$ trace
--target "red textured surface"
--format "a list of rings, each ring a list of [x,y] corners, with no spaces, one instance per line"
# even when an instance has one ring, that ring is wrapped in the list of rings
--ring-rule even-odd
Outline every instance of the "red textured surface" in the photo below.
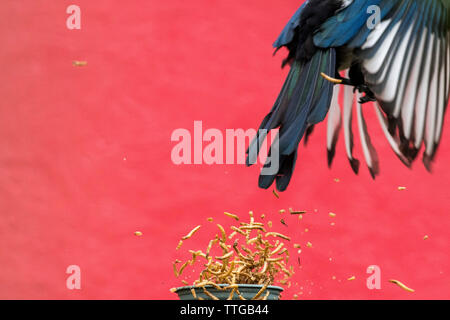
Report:
[[[365,167],[357,177],[351,171],[340,139],[334,166],[330,171],[326,166],[325,125],[318,126],[307,149],[303,148],[290,189],[277,200],[270,192],[256,188],[258,169],[234,165],[175,166],[171,161],[171,133],[178,128],[193,129],[193,120],[202,120],[204,128],[255,128],[270,108],[288,70],[279,71],[282,55],[272,58],[271,43],[301,2],[293,0],[161,1],[76,0],[82,11],[82,30],[66,30],[66,8],[72,1],[35,0],[31,1],[5,1],[0,5],[1,77],[0,98],[0,298],[117,299],[175,299],[168,289],[180,284],[173,276],[171,262],[180,256],[175,250],[179,238],[199,223],[204,226],[184,249],[204,247],[211,234],[207,232],[208,216],[225,225],[232,222],[221,213],[228,211],[244,216],[248,210],[266,214],[276,229],[292,236],[293,242],[314,244],[301,253],[303,269],[296,269],[292,287],[285,291],[284,298],[289,300],[296,293],[302,299],[450,299],[449,278],[449,182],[450,130],[445,130],[434,173],[429,175],[419,162],[412,171],[402,166],[387,145],[371,110],[367,111],[368,124],[381,159],[381,177],[374,182]],[[80,265],[82,273],[82,290],[66,289],[66,267],[73,264]],[[366,286],[366,268],[373,264],[380,266],[382,273],[382,289],[370,291]],[[285,215],[289,228],[280,224],[278,210],[290,208],[309,210],[303,221]],[[392,277],[417,290],[411,294],[387,282]],[[87,60],[87,67],[72,67],[72,60]],[[356,154],[362,161],[362,152],[356,139]],[[144,232],[142,237],[133,236],[136,230]],[[407,186],[407,191],[399,192],[397,186]],[[297,255],[293,249],[292,260],[295,266]],[[334,218],[327,216],[330,211],[338,215]],[[357,280],[346,281],[353,274]]]

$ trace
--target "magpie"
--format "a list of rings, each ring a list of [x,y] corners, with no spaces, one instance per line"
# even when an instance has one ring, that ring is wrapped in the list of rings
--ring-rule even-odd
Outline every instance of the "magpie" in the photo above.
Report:
[[[259,187],[267,189],[274,183],[279,191],[285,191],[291,180],[297,159],[299,145],[302,138],[306,141],[316,125],[328,116],[327,150],[328,166],[332,165],[340,130],[344,128],[345,149],[352,169],[357,175],[361,163],[353,154],[353,134],[352,129],[353,113],[356,113],[363,154],[371,176],[375,178],[379,173],[379,159],[370,138],[363,112],[363,105],[371,101],[383,132],[394,152],[406,166],[411,167],[424,144],[422,161],[429,172],[441,139],[444,117],[449,99],[450,69],[449,31],[450,27],[450,0],[306,0],[289,21],[274,44],[275,53],[284,46],[289,52],[282,66],[290,65],[290,69],[284,84],[272,108],[263,120],[257,134],[247,151],[247,165],[252,165],[269,131],[278,128],[276,145],[272,144],[268,154],[278,154],[278,170],[269,174],[260,174]],[[271,156],[263,167],[269,167]]]

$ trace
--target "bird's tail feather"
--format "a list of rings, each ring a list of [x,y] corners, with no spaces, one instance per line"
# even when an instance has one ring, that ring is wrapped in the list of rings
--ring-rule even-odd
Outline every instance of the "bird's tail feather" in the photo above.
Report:
[[[336,53],[334,48],[319,50],[308,62],[294,61],[281,91],[272,109],[262,122],[257,135],[247,151],[247,165],[253,164],[269,131],[279,127],[278,137],[275,144],[270,147],[268,160],[264,167],[269,167],[273,164],[269,161],[274,155],[279,157],[277,173],[264,174],[264,169],[259,179],[259,187],[267,189],[276,181],[278,191],[284,191],[290,182],[297,158],[298,146],[308,127],[324,120],[328,111],[333,94],[333,84],[323,78],[319,74],[324,73],[333,77],[336,77]]]

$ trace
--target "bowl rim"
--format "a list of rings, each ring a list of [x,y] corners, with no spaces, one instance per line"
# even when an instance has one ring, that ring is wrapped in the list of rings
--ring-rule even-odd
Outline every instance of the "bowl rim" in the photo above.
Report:
[[[265,285],[261,284],[236,284],[241,288],[261,288]],[[174,292],[176,293],[183,290],[200,289],[203,287],[199,287],[192,285],[188,286],[177,287],[175,291]],[[279,286],[270,285],[266,288],[268,289],[277,290],[281,292],[285,289]],[[229,284],[216,284],[220,287],[224,287],[229,286]],[[216,288],[212,285],[208,284],[209,285],[205,285],[205,287],[212,288]]]

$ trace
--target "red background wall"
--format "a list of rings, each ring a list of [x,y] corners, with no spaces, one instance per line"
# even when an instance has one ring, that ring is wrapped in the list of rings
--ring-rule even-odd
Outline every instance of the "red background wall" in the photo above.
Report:
[[[178,128],[193,129],[193,120],[202,120],[204,128],[255,128],[270,108],[288,70],[279,70],[283,54],[273,58],[271,44],[301,1],[289,0],[253,0],[135,1],[101,0],[54,1],[48,0],[20,1],[6,0],[0,6],[1,57],[0,115],[0,299],[80,299],[175,299],[168,289],[181,284],[173,276],[171,262],[181,255],[175,251],[179,238],[199,223],[205,227],[182,249],[204,247],[211,234],[207,232],[208,216],[225,225],[232,222],[221,213],[228,211],[244,216],[249,209],[274,221],[274,228],[292,236],[294,241],[303,245],[310,240],[314,248],[304,248],[301,254],[303,268],[297,268],[292,287],[286,290],[283,298],[290,299],[296,293],[303,299],[397,299],[450,298],[449,279],[449,169],[449,130],[445,130],[434,173],[429,175],[419,162],[412,171],[402,166],[387,145],[371,110],[367,110],[368,124],[381,159],[381,177],[373,182],[364,166],[359,176],[353,175],[346,159],[341,138],[334,167],[330,170],[326,167],[325,126],[318,126],[307,149],[303,148],[290,189],[277,200],[270,192],[257,189],[257,169],[237,165],[209,166],[175,166],[171,161],[171,133]],[[74,2],[82,9],[82,30],[66,29],[66,7]],[[373,264],[380,266],[382,273],[382,289],[370,291],[366,286],[366,268]],[[66,267],[79,264],[82,274],[82,290],[66,289]],[[278,210],[291,207],[310,211],[302,221],[285,215],[289,228],[280,224]],[[392,277],[417,290],[411,294],[387,282]],[[89,65],[79,68],[72,66],[72,60],[87,60]],[[356,138],[356,154],[362,161],[362,153]],[[399,192],[397,186],[407,186],[407,191]],[[136,230],[144,232],[142,237],[134,236]],[[337,213],[335,219],[328,216],[330,211]],[[357,280],[347,281],[353,274]]]

